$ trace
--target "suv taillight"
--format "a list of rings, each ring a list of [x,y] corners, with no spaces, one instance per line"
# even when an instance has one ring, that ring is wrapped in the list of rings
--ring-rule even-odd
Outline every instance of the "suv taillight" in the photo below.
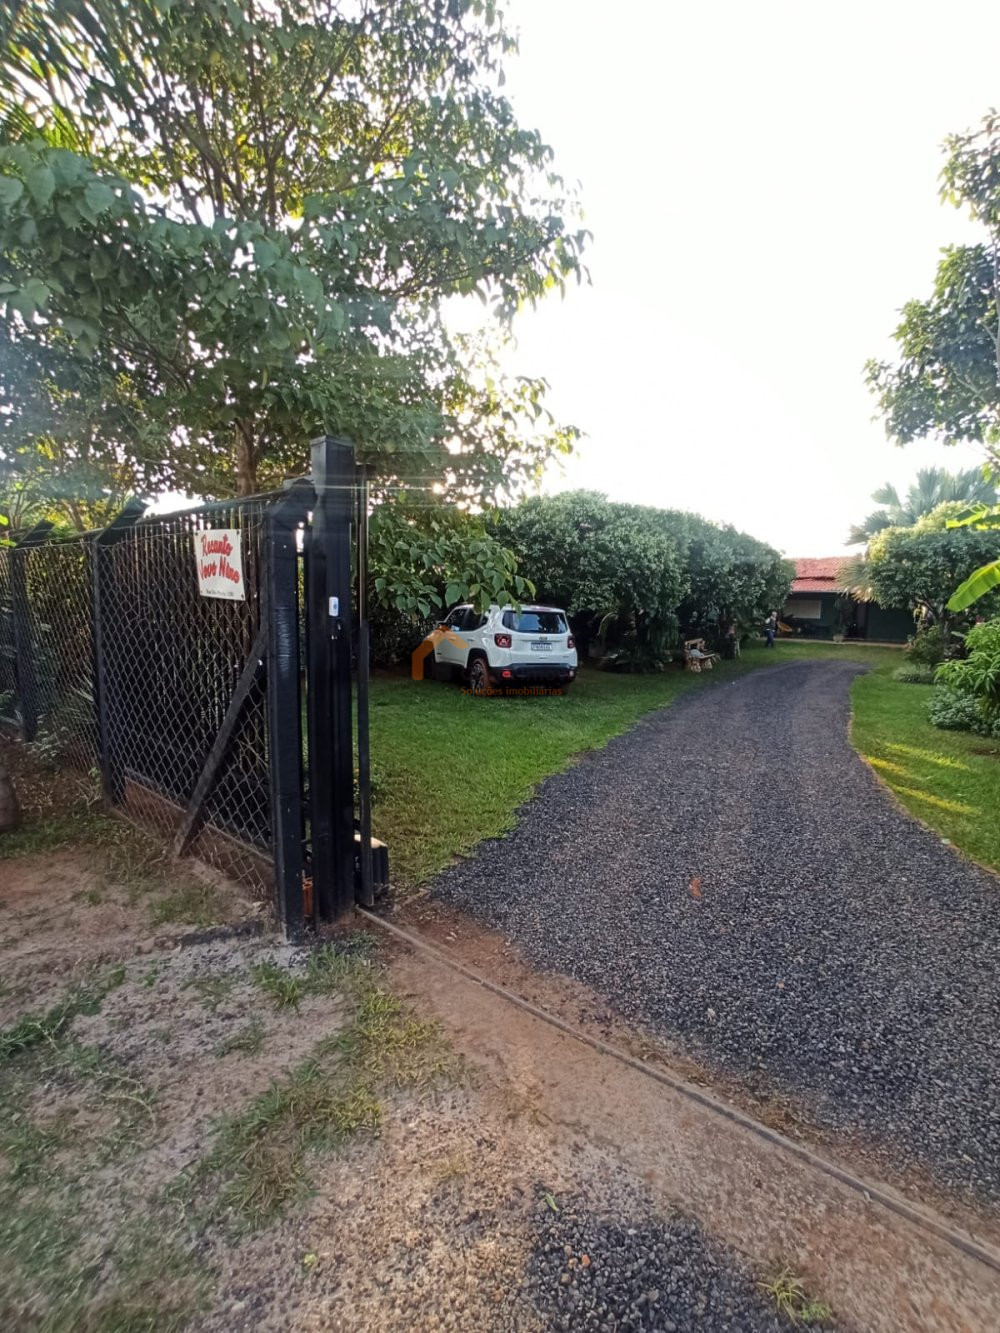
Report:
[[[499,633],[494,635],[494,641],[497,647],[506,649],[510,649],[512,645],[512,636],[509,634],[501,634]]]
[[[567,648],[571,649],[575,648],[575,639],[573,635],[569,635],[567,641]]]

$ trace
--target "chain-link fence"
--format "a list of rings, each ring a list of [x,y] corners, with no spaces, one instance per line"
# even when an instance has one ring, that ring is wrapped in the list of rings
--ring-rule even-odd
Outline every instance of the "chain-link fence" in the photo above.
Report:
[[[270,879],[270,791],[261,600],[262,535],[267,501],[253,501],[147,518],[119,531],[110,528],[95,544],[100,629],[99,696],[106,778],[120,800],[183,850],[190,849],[242,879],[266,888]],[[233,531],[242,556],[242,597],[231,600],[200,595],[197,574],[196,536],[210,529]],[[246,687],[236,700],[241,680]]]
[[[21,548],[4,548],[0,554],[0,717],[18,724],[44,757],[63,760],[83,772],[95,772],[97,745],[94,682],[94,649],[92,608],[92,539],[88,536],[64,540],[48,540],[44,529]]]
[[[8,546],[0,546],[0,723],[17,724],[16,706],[17,684],[11,580],[13,561],[13,549]]]
[[[46,522],[0,550],[0,721],[12,724],[53,763],[95,775],[106,801],[160,835],[176,855],[193,853],[262,892],[273,890],[280,918],[294,936],[308,919],[335,920],[351,911],[359,877],[365,902],[373,895],[368,796],[367,665],[359,684],[359,817],[355,819],[354,737],[352,713],[352,530],[362,531],[353,451],[348,442],[325,436],[313,443],[313,475],[276,494],[208,505],[175,513],[142,516],[142,505],[131,505],[105,530],[59,540]]]
[[[264,537],[272,496],[143,518],[128,512],[103,532],[57,541],[41,524],[16,546],[0,548],[0,718],[17,726],[45,760],[99,776],[109,800],[182,852],[192,852],[264,893],[273,878],[265,630],[262,617]],[[229,599],[200,594],[196,538],[210,528],[233,532],[243,561],[239,596]]]

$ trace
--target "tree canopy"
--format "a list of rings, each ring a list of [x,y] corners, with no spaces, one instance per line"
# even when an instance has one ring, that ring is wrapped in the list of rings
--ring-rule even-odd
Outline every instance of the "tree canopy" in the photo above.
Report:
[[[948,624],[951,618],[948,603],[960,583],[995,555],[996,536],[990,532],[969,527],[947,528],[943,530],[916,528],[889,528],[878,534],[870,542],[861,575],[873,598],[883,607],[908,606],[920,611],[932,621]],[[1000,600],[992,595],[983,605],[983,614],[995,613],[1000,607]]]
[[[199,0],[196,5],[160,0],[25,0],[0,21],[0,377],[38,386],[29,403],[14,394],[3,449],[27,475],[41,450],[63,473],[86,475],[89,459],[136,489],[178,488],[204,495],[245,494],[304,468],[308,437],[323,430],[349,434],[387,487],[434,486],[453,499],[481,503],[515,491],[574,438],[545,413],[543,380],[504,381],[487,346],[452,334],[441,311],[447,297],[475,295],[492,305],[504,329],[517,308],[579,276],[585,235],[541,136],[520,126],[503,92],[503,60],[514,48],[490,0]]]
[[[493,518],[492,531],[516,554],[520,571],[535,581],[539,600],[565,608],[584,649],[597,638],[613,650],[626,649],[635,665],[650,666],[667,658],[678,629],[676,610],[684,594],[683,551],[677,541],[649,521],[650,510],[635,506],[611,503],[599,492],[575,491],[547,497],[531,497],[516,506],[498,511]]]
[[[919,470],[916,479],[902,496],[890,482],[872,492],[871,498],[881,507],[868,515],[862,523],[851,528],[849,539],[851,544],[866,542],[877,533],[888,527],[908,527],[937,510],[945,503],[954,503],[955,507],[948,515],[954,517],[973,506],[994,504],[997,492],[996,483],[980,468],[972,468],[953,473],[943,468],[932,467]]]
[[[865,370],[890,437],[901,443],[932,435],[949,444],[969,441],[982,444],[993,465],[1000,463],[1000,367],[997,362],[1000,321],[1000,116],[991,111],[975,131],[948,139],[946,163],[942,175],[942,197],[967,211],[984,227],[985,239],[981,244],[949,247],[939,262],[930,297],[908,301],[894,335],[899,354],[895,362],[871,360]]]
[[[774,549],[726,525],[713,524],[693,514],[611,502],[595,492],[576,491],[547,497],[533,497],[495,514],[492,526],[499,539],[516,553],[520,573],[536,581],[539,599],[565,607],[583,643],[600,636],[605,648],[624,663],[645,668],[668,660],[680,635],[698,635],[721,642],[731,622],[743,630],[761,625],[769,612],[783,603],[791,582],[791,567]]]

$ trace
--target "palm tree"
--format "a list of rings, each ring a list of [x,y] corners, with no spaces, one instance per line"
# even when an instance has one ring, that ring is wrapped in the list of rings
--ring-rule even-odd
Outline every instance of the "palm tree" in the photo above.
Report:
[[[887,483],[872,493],[871,498],[882,507],[868,515],[861,524],[852,527],[848,544],[865,543],[878,532],[889,526],[909,527],[947,501],[956,501],[970,505],[995,505],[997,498],[997,489],[994,481],[985,477],[981,468],[973,468],[954,473],[935,467],[920,470],[903,499],[894,486]]]

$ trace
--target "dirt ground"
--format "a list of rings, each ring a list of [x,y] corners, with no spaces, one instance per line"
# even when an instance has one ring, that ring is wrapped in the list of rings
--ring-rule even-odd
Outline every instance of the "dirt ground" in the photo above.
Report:
[[[1000,1324],[1000,1272],[670,1087],[553,1027],[368,923],[313,949],[290,948],[268,932],[263,912],[217,883],[138,869],[125,839],[112,844],[33,852],[0,862],[0,1251],[0,1327],[16,1330],[316,1330],[770,1329],[793,1326],[758,1283],[803,1283],[792,1306],[824,1328],[986,1332]],[[532,974],[503,942],[458,917],[418,905],[405,918],[460,962],[487,970],[527,998],[661,1061],[636,1034],[622,1033],[590,992]]]

